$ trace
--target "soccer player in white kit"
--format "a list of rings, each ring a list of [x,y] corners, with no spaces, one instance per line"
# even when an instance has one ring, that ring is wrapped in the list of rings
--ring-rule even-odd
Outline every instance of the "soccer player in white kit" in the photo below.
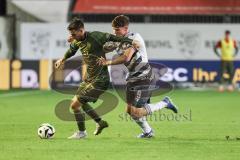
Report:
[[[159,102],[155,104],[147,104],[151,96],[151,91],[150,87],[154,80],[154,76],[152,72],[152,68],[148,61],[147,53],[144,41],[140,34],[138,33],[129,32],[128,28],[129,26],[129,18],[124,15],[119,15],[114,18],[112,22],[112,26],[114,31],[117,36],[126,37],[134,40],[132,41],[138,42],[140,47],[137,49],[126,43],[124,44],[115,43],[107,44],[103,47],[108,51],[111,51],[115,49],[119,56],[112,60],[107,60],[103,57],[99,60],[99,64],[104,65],[111,65],[124,64],[127,68],[129,73],[126,79],[127,82],[126,97],[127,102],[126,111],[142,129],[142,133],[136,137],[141,138],[150,138],[154,136],[153,130],[150,126],[145,117],[155,111],[157,111],[163,108],[166,108],[171,110],[175,113],[179,112],[178,111],[177,107],[173,104],[169,97],[165,97],[164,99]]]

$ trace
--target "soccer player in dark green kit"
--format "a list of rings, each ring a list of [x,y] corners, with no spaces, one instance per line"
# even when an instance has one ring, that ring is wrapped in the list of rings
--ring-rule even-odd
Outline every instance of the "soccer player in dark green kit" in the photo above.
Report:
[[[70,45],[70,47],[65,54],[63,59],[59,59],[55,64],[55,68],[59,69],[63,66],[65,61],[76,53],[79,48],[83,56],[82,65],[82,82],[79,87],[70,105],[71,109],[73,110],[78,127],[79,131],[75,132],[69,139],[79,139],[86,138],[87,134],[85,126],[85,121],[84,114],[81,114],[80,107],[86,113],[93,119],[94,119],[97,125],[94,135],[99,135],[104,128],[108,127],[108,123],[100,118],[93,108],[87,102],[96,102],[99,96],[108,88],[110,79],[107,66],[99,66],[97,62],[100,57],[105,57],[105,53],[103,49],[103,45],[108,41],[119,42],[127,42],[132,43],[134,47],[138,48],[138,42],[125,37],[118,37],[108,33],[98,32],[99,31],[89,32],[85,31],[84,27],[84,23],[78,18],[74,18],[69,24],[68,29],[70,33],[73,40]]]

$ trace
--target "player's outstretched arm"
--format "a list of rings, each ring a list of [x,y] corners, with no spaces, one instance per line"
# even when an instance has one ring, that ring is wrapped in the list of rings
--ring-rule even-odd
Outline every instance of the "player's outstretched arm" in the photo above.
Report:
[[[139,41],[134,39],[134,40],[127,37],[121,37],[110,34],[107,34],[108,38],[108,41],[118,42],[125,43],[123,42],[127,42],[131,44],[132,44],[135,49],[139,49],[140,47],[140,42]]]
[[[64,57],[56,61],[55,66],[56,69],[62,69],[66,60],[71,57],[74,56],[77,51],[79,47],[80,46],[77,46],[74,40],[74,38],[70,45],[70,47],[64,55]]]

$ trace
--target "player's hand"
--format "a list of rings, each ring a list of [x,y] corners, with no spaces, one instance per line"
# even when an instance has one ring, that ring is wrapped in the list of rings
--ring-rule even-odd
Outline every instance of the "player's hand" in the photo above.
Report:
[[[70,44],[74,39],[71,35],[70,35],[67,40]]]
[[[55,68],[58,69],[63,69],[64,65],[64,62],[66,62],[62,59],[60,59],[56,61],[55,64]]]
[[[103,49],[106,53],[114,51],[120,44],[120,42],[114,42],[110,41],[108,42],[107,42],[103,45]]]
[[[103,57],[101,57],[99,58],[97,63],[99,64],[97,65],[105,65],[103,66],[108,65],[107,63],[108,61]]]
[[[134,40],[133,39],[132,44],[135,49],[139,49],[140,47],[140,42],[138,40]]]

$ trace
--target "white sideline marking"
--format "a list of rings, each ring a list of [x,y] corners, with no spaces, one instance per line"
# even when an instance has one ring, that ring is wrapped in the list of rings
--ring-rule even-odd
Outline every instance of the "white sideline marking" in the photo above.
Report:
[[[26,95],[38,94],[42,92],[38,90],[36,91],[21,91],[16,93],[12,92],[14,93],[10,93],[0,94],[0,98],[9,97],[21,96]]]

